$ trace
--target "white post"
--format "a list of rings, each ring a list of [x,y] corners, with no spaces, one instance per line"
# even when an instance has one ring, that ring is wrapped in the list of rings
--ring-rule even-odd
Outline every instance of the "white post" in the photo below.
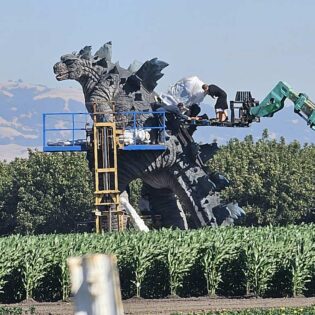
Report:
[[[121,196],[120,198],[120,202],[123,207],[124,207],[126,211],[130,216],[132,223],[134,227],[141,231],[148,232],[149,230],[149,229],[146,225],[143,220],[129,202],[124,196]]]
[[[75,315],[124,315],[120,289],[119,278],[116,263],[116,257],[114,256],[99,254],[93,255],[86,255],[82,257],[72,257],[68,258],[68,264],[70,272],[72,287],[71,289],[74,296],[75,308]]]

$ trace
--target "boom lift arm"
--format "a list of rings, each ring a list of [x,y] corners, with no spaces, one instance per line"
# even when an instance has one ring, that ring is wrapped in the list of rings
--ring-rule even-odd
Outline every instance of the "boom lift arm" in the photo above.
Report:
[[[291,100],[294,104],[294,112],[301,116],[314,131],[315,129],[315,104],[310,100],[306,94],[302,93],[296,93],[286,82],[280,81],[274,88],[266,97],[264,100],[257,105],[250,108],[249,112],[250,116],[255,117],[272,117],[276,112],[280,110],[284,107],[284,103],[287,98]]]
[[[237,91],[236,96],[234,101],[230,101],[231,120],[227,121],[221,122],[216,119],[209,119],[193,120],[189,121],[189,124],[200,126],[240,127],[249,127],[254,122],[260,122],[260,117],[272,117],[275,113],[284,108],[284,103],[287,98],[291,100],[294,104],[294,112],[301,116],[315,132],[315,104],[310,100],[306,94],[302,93],[296,93],[287,83],[280,81],[265,98],[261,103],[251,96],[251,91]]]

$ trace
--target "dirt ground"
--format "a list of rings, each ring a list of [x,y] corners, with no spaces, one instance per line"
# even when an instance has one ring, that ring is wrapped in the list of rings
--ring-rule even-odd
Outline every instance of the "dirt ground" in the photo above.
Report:
[[[315,305],[315,297],[307,298],[283,298],[269,299],[244,298],[234,299],[218,298],[214,299],[205,297],[199,298],[181,298],[159,299],[138,299],[134,298],[123,301],[125,314],[140,315],[151,315],[155,314],[164,315],[168,315],[177,312],[184,312],[184,313],[201,311],[220,310],[224,309],[226,310],[250,308],[259,308],[302,307]],[[35,306],[36,314],[45,315],[70,315],[74,314],[73,305],[72,303],[61,302],[51,303],[35,303],[30,303],[10,304],[9,307],[17,306],[27,310],[31,306]]]

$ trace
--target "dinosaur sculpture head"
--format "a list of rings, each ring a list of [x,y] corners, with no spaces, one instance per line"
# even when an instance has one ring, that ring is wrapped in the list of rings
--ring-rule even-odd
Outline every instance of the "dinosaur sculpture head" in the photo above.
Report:
[[[147,61],[143,64],[135,67],[135,63],[126,70],[117,63],[111,63],[111,49],[112,45],[110,41],[101,47],[94,55],[91,54],[92,46],[86,46],[77,53],[68,54],[61,56],[61,60],[54,65],[54,72],[58,81],[70,79],[78,81],[82,85],[86,106],[89,113],[93,112],[93,108],[90,104],[97,104],[97,112],[109,113],[113,111],[112,104],[115,103],[115,111],[129,111],[133,110],[138,111],[151,110],[151,105],[154,101],[154,89],[157,85],[157,81],[164,75],[161,72],[168,64],[156,58]],[[142,123],[150,116],[140,117]]]
[[[60,81],[70,79],[79,81],[83,75],[91,75],[91,71],[87,71],[93,69],[96,74],[101,74],[107,71],[108,65],[111,59],[111,42],[109,42],[104,45],[92,56],[91,51],[91,46],[86,46],[77,53],[73,52],[73,53],[61,56],[60,61],[55,64],[53,68],[57,80]]]
[[[78,55],[74,54],[68,54],[61,57],[61,61],[55,64],[53,70],[54,68],[54,72],[56,75],[56,79],[59,81],[70,79],[75,80],[79,80],[83,73],[82,61],[80,57]]]

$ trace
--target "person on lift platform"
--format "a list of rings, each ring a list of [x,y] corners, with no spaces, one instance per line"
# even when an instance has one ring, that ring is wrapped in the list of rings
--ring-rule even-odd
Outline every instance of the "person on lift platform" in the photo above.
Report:
[[[227,96],[226,92],[224,90],[217,86],[213,84],[207,85],[209,84],[203,84],[202,87],[206,95],[210,95],[213,98],[217,98],[215,106],[214,106],[216,114],[216,119],[220,122],[224,122],[228,120],[227,109],[228,109]]]

